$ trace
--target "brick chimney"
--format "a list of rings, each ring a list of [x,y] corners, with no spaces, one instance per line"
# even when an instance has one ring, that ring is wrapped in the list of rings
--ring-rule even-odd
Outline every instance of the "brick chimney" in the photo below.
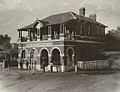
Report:
[[[79,15],[81,16],[85,16],[85,11],[87,10],[83,7],[79,9]]]
[[[96,21],[97,15],[95,14],[90,14],[89,17],[91,19],[95,21]]]

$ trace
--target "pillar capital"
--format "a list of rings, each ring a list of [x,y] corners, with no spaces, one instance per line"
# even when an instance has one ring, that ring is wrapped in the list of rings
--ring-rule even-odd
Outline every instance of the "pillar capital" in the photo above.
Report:
[[[37,36],[37,41],[40,41],[40,36]]]
[[[53,55],[49,54],[47,55],[50,57]]]

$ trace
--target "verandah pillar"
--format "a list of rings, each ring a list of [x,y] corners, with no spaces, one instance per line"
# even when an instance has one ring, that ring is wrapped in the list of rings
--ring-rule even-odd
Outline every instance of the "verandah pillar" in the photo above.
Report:
[[[22,30],[19,30],[19,40],[21,43],[22,37]]]
[[[51,63],[52,65],[51,59],[52,61],[51,57],[52,59],[51,54],[48,54],[48,61],[49,59],[48,65],[48,69],[51,73],[52,72],[51,67],[52,66]]]
[[[29,43],[31,34],[30,32],[30,29],[28,29],[28,35],[27,40]]]
[[[64,72],[65,70],[65,58],[64,54],[61,54],[60,56],[61,68],[61,72]]]
[[[60,39],[63,40],[64,40],[64,37],[65,33],[64,35],[66,28],[67,27],[63,24],[60,24]]]
[[[37,30],[37,41],[40,41],[40,37],[41,33],[40,31],[42,30],[38,29]]]
[[[48,26],[48,40],[51,40],[51,37],[52,33],[51,35],[52,27],[50,26]]]

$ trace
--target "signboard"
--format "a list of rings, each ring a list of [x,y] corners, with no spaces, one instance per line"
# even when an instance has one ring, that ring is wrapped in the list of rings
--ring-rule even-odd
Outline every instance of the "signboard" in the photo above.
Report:
[[[48,46],[52,46],[52,43],[28,43],[27,42],[26,47],[35,47]]]

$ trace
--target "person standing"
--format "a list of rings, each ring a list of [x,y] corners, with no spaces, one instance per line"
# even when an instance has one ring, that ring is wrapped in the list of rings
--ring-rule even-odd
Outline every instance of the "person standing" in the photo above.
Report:
[[[51,60],[50,67],[50,71],[53,72],[53,64]]]
[[[28,70],[29,63],[30,62],[26,61],[26,67]]]
[[[23,68],[22,59],[20,62],[20,68],[22,71]]]
[[[45,61],[44,59],[42,64],[43,70],[43,74],[45,71]]]

